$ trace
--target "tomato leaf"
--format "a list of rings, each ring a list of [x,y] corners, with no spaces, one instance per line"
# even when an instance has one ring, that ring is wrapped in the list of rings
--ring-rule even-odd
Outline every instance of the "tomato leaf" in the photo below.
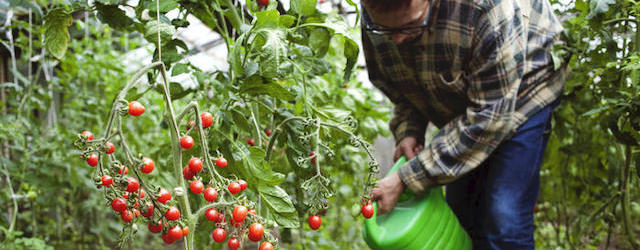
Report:
[[[189,72],[188,65],[186,64],[180,63],[178,63],[174,65],[173,64],[172,73],[171,75],[174,76],[185,73],[187,73]]]
[[[281,15],[279,19],[279,25],[285,28],[289,28],[292,27],[295,22],[296,18],[294,16],[288,15]]]
[[[330,34],[326,29],[322,28],[314,28],[310,33],[309,41],[309,45],[313,52],[315,56],[320,57],[324,56],[326,53],[328,49],[330,42],[329,40],[331,39]]]
[[[268,215],[269,218],[277,222],[279,226],[287,228],[296,228],[300,225],[298,220],[298,216],[296,211],[291,200],[288,195],[283,189],[278,186],[268,185],[259,185],[258,191],[262,199],[264,205],[268,208],[270,212]]]
[[[176,29],[172,25],[162,22],[158,23],[155,19],[146,23],[144,27],[144,36],[146,40],[152,43],[157,45],[158,39],[158,32],[160,32],[160,37],[162,44],[169,42],[176,33]]]
[[[118,5],[105,5],[98,3],[95,4],[98,14],[98,18],[103,22],[107,23],[111,27],[115,29],[121,29],[126,30],[135,22],[131,18],[127,16],[124,10],[118,8]]]
[[[332,36],[334,36],[338,39],[342,39],[343,43],[343,54],[347,60],[345,66],[343,80],[345,82],[349,80],[353,71],[353,69],[357,61],[359,50],[358,46],[351,34],[348,27],[345,23],[343,18],[337,15],[329,15],[326,19],[324,23],[306,23],[305,26],[311,26],[324,27],[331,31]]]
[[[61,8],[56,8],[47,13],[48,14],[44,17],[45,21],[44,25],[45,33],[45,46],[50,53],[56,58],[61,59],[65,54],[67,50],[70,37],[69,34],[68,27],[72,24],[72,19],[71,15]]]
[[[246,81],[243,85],[240,90],[241,93],[245,93],[251,95],[259,95],[264,94],[283,100],[293,100],[296,95],[291,92],[287,89],[276,82],[272,82],[274,81],[264,83],[261,81]]]
[[[615,4],[615,0],[591,0],[590,3],[590,12],[588,16],[585,18],[590,19],[591,19],[598,15],[599,14],[604,13],[608,11],[610,5]]]
[[[235,124],[239,128],[244,131],[250,131],[251,127],[248,122],[243,113],[243,111],[238,110],[238,107],[235,107],[230,110],[230,114]]]
[[[179,5],[173,0],[159,0],[159,12],[161,13],[165,13],[178,7]],[[146,3],[150,12],[155,13],[156,13],[157,9],[157,5],[156,1],[148,1]]]
[[[293,0],[290,2],[291,6],[291,10],[300,15],[308,16],[314,14],[316,7],[317,3],[316,0]]]

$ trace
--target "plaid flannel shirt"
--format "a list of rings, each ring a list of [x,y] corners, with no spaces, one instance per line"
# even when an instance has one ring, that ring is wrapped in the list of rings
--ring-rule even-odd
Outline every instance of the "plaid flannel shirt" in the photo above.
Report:
[[[528,118],[561,96],[563,83],[568,71],[566,67],[556,70],[550,53],[554,44],[560,43],[561,24],[552,11],[548,0],[432,0],[429,24],[425,31],[417,40],[407,44],[396,45],[388,37],[362,32],[364,53],[371,82],[395,104],[394,116],[390,123],[390,128],[397,142],[409,135],[423,141],[427,124],[431,122],[440,129],[420,154],[399,169],[400,178],[415,193],[423,193],[426,189],[451,182],[477,167]],[[363,18],[370,20],[366,12],[363,7]]]

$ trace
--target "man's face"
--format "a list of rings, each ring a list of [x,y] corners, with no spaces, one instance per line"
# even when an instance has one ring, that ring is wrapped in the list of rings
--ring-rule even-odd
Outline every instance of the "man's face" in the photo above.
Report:
[[[411,0],[410,4],[394,11],[376,10],[370,9],[365,5],[366,10],[375,26],[387,29],[398,29],[419,26],[425,22],[430,2],[429,0]],[[422,32],[407,34],[400,32],[396,32],[388,35],[396,44],[403,44],[401,43],[412,41],[422,34]],[[377,0],[368,0],[372,2]]]

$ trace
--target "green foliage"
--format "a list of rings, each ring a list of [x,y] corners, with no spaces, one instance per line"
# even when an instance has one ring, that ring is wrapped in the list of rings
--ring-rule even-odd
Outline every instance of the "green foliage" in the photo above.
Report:
[[[72,24],[72,19],[69,13],[67,13],[63,8],[60,8],[49,11],[45,17],[45,21],[44,25],[46,41],[45,45],[49,52],[57,58],[62,58],[64,55],[67,49],[69,41],[69,36],[68,27]]]
[[[555,49],[553,56],[559,58],[572,53],[570,64],[573,72],[571,77],[566,83],[562,103],[555,112],[553,132],[547,148],[546,160],[542,169],[541,192],[538,205],[541,210],[536,216],[538,226],[537,237],[537,246],[541,248],[571,248],[582,249],[609,248],[631,249],[639,247],[636,241],[640,216],[632,207],[638,206],[635,202],[640,196],[637,189],[638,178],[630,172],[640,152],[637,146],[640,139],[639,113],[640,107],[640,80],[637,69],[640,44],[638,27],[635,23],[639,5],[631,1],[594,1],[576,1],[574,8],[568,8],[561,16],[567,15],[564,38],[569,46]]]

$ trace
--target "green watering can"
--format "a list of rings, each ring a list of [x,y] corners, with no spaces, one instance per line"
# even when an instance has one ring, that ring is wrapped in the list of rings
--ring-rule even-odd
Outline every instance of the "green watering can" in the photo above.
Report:
[[[377,203],[374,202],[374,215],[369,219],[365,219],[363,234],[366,243],[373,249],[383,249],[387,250],[398,249],[416,250],[421,249],[438,250],[442,249],[461,250],[471,250],[471,239],[460,224],[457,218],[444,199],[442,187],[431,189],[423,195],[417,197],[408,189],[400,196],[396,205],[390,213],[377,216]],[[395,164],[389,172],[387,176],[397,171],[399,167],[407,161],[403,155]]]

